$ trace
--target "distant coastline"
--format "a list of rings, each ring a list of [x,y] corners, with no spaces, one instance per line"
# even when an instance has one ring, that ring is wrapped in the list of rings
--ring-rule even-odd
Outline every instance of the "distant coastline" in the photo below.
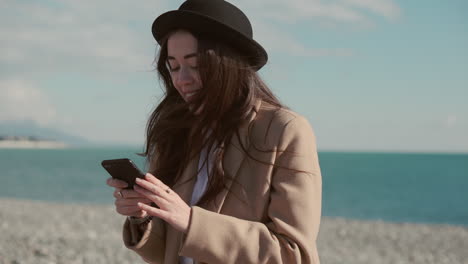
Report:
[[[26,137],[10,136],[0,136],[0,148],[29,149],[61,149],[69,147],[66,143],[60,141],[52,140],[46,140],[31,136]]]

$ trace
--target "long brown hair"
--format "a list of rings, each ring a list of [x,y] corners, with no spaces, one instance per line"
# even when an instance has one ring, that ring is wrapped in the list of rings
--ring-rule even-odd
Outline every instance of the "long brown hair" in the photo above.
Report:
[[[146,148],[143,154],[146,158],[152,172],[167,185],[171,187],[177,182],[190,160],[200,153],[203,147],[207,147],[209,153],[213,150],[214,155],[213,166],[209,176],[207,188],[199,203],[213,201],[216,196],[225,186],[226,181],[235,175],[226,175],[222,163],[225,152],[225,148],[234,136],[239,136],[238,129],[251,112],[256,101],[261,100],[279,108],[283,107],[254,69],[254,65],[248,65],[247,60],[227,44],[202,36],[192,33],[198,41],[198,65],[202,87],[192,104],[192,109],[200,109],[199,113],[195,116],[173,85],[167,65],[167,41],[171,32],[163,41],[155,60],[157,71],[164,87],[164,94],[160,103],[152,113],[148,121],[146,135]],[[245,153],[247,146],[241,146]]]

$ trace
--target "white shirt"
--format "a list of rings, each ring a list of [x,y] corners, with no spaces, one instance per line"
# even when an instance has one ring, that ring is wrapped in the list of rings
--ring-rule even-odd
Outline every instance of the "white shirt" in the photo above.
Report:
[[[202,150],[200,156],[198,167],[198,173],[196,183],[195,183],[190,203],[190,206],[192,206],[198,202],[206,190],[207,185],[208,181],[208,176],[211,171],[213,160],[213,151],[211,152],[207,162],[205,162],[207,155],[208,150],[206,146]],[[180,264],[194,264],[193,259],[184,256],[180,256],[179,261]]]

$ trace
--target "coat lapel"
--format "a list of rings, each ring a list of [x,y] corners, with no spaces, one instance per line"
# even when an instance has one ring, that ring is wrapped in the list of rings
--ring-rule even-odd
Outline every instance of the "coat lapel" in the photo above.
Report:
[[[219,213],[227,195],[237,175],[237,173],[246,155],[242,149],[241,144],[248,150],[249,146],[248,133],[248,128],[251,122],[255,119],[256,115],[260,108],[261,104],[261,100],[258,100],[254,106],[254,110],[239,129],[240,142],[236,135],[233,138],[227,147],[223,163],[224,168],[226,172],[233,179],[226,182],[226,187],[217,195],[216,200],[202,207],[208,210]],[[173,190],[188,204],[190,203],[191,197],[196,180],[200,155],[196,155],[189,163],[187,167],[184,171],[179,181],[174,185]],[[178,253],[183,237],[183,233],[179,232],[171,227],[170,225],[167,225],[166,242],[166,250],[165,263],[179,263],[179,257]]]
[[[196,176],[198,168],[198,161],[200,155],[196,155],[190,162],[182,174],[178,182],[174,185],[172,189],[176,193],[188,204],[190,204],[191,196],[195,182],[196,182]],[[167,225],[166,242],[166,248],[165,263],[179,263],[179,258],[178,254],[182,239],[183,235],[184,234],[176,230],[169,225]]]
[[[191,197],[191,196],[196,179],[198,168],[198,163],[200,155],[200,154],[193,156],[188,165],[183,172],[180,178],[175,184],[172,189],[188,204],[190,203]]]
[[[247,151],[250,146],[248,138],[248,129],[250,124],[255,118],[260,108],[261,104],[261,100],[258,100],[254,106],[254,110],[247,119],[242,125],[239,129],[239,139],[235,134],[232,140],[228,144],[223,162],[223,166],[225,170],[226,175],[231,178],[227,180],[225,188],[218,194],[214,202],[211,202],[201,207],[219,214],[221,210],[227,195],[231,187],[237,176],[237,173],[240,167],[247,155],[243,152],[242,145]]]

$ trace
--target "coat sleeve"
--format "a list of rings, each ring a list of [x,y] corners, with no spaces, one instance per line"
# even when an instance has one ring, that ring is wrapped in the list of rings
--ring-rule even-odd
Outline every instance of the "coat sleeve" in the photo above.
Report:
[[[153,263],[164,263],[166,234],[166,224],[163,220],[156,217],[153,218],[145,228],[141,228],[140,226],[133,224],[127,219],[123,226],[123,240],[126,247],[134,251],[143,258],[146,262]],[[157,162],[153,162],[149,167],[148,171],[154,174],[154,164]]]
[[[125,221],[123,229],[123,240],[126,247],[134,251],[143,258],[147,263],[150,259],[152,263],[164,263],[165,245],[165,222],[158,218],[153,218],[146,228],[141,233],[138,229],[138,226],[130,223],[128,219]],[[133,241],[133,237],[137,238],[136,242]]]
[[[179,254],[207,263],[319,263],[316,245],[321,213],[321,177],[316,148],[315,137],[309,123],[302,116],[298,116],[286,124],[278,144],[278,150],[275,162],[276,167],[272,174],[271,181],[270,202],[268,206],[268,221],[263,223],[245,220],[230,216],[215,213],[196,206],[192,207],[192,211],[189,228]]]

